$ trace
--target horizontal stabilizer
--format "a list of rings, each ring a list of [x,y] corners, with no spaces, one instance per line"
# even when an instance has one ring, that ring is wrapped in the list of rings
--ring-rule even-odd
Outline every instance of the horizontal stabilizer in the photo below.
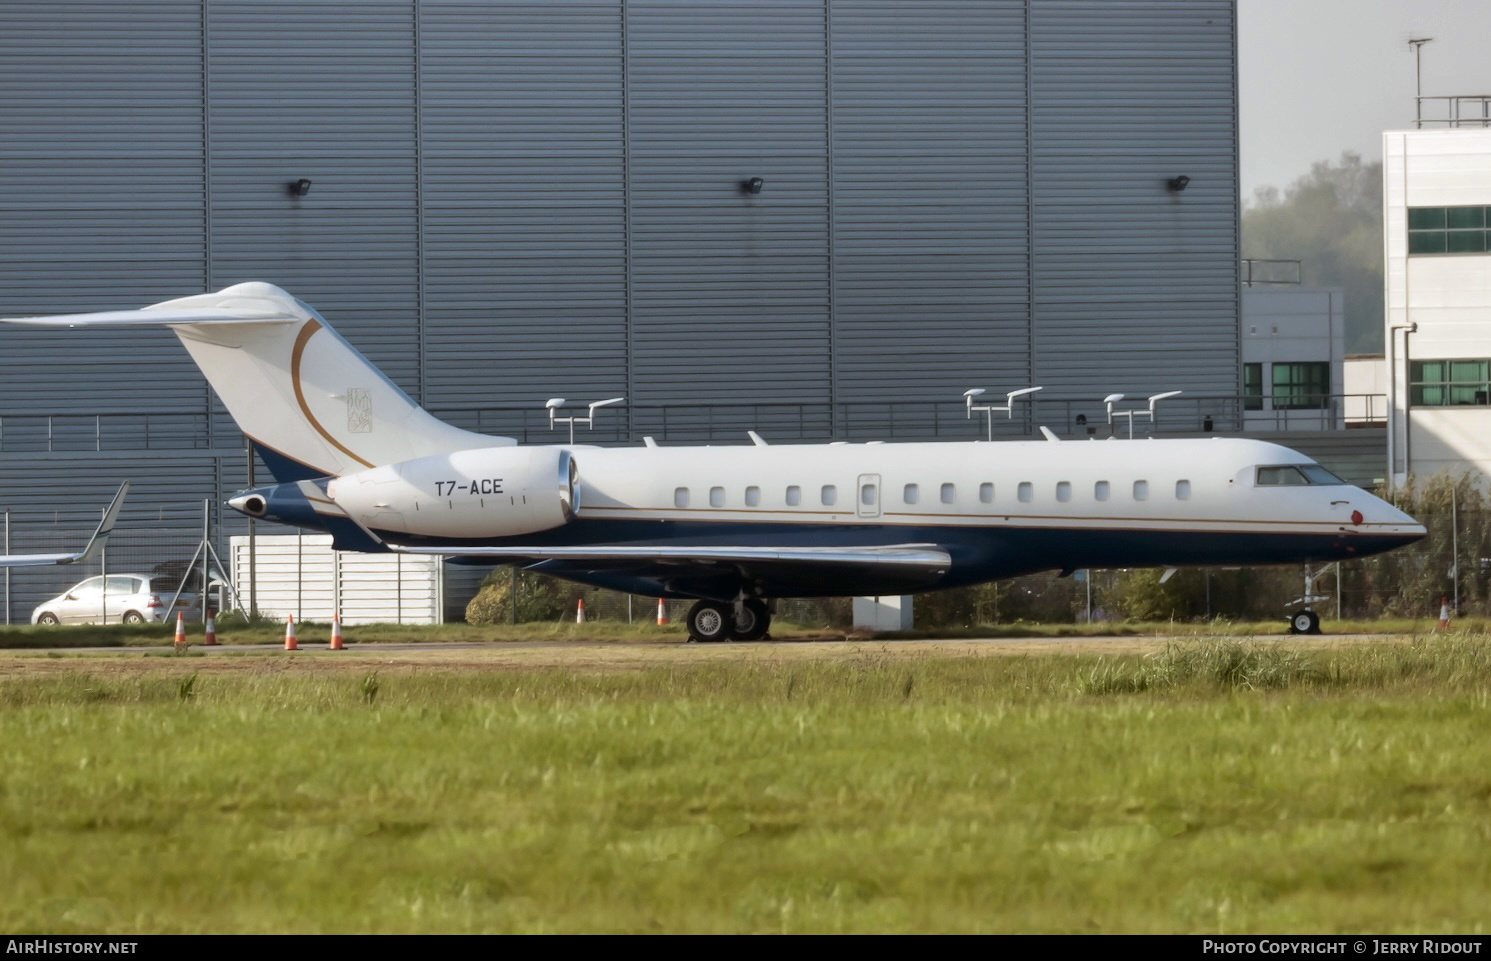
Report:
[[[151,326],[197,324],[283,324],[299,320],[296,316],[279,311],[224,307],[196,307],[123,310],[76,314],[14,318],[0,318],[0,322],[43,327],[115,326]]]
[[[884,566],[911,567],[942,572],[950,566],[951,558],[945,551],[933,544],[912,544],[877,547],[697,547],[672,545],[556,547],[522,546],[500,547],[412,547],[389,544],[391,550],[404,553],[490,558],[495,561],[542,560],[613,562],[622,561],[690,564],[810,563],[815,565]]]
[[[0,555],[0,568],[30,566],[62,565],[88,561],[103,547],[112,532],[131,482],[125,481],[121,486],[92,536],[82,551],[73,553],[10,555]]]

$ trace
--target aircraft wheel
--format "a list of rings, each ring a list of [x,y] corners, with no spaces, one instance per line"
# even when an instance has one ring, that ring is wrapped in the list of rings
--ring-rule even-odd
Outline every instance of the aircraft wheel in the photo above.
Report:
[[[38,618],[37,623],[41,625],[56,625],[60,622],[56,615],[50,612],[43,612]]]
[[[747,641],[755,641],[764,638],[770,626],[771,615],[766,604],[758,599],[747,599],[742,604],[741,610],[736,617],[733,635],[736,640]]]
[[[1321,633],[1319,625],[1319,616],[1313,611],[1305,610],[1292,615],[1290,622],[1290,634],[1302,634],[1317,635]]]
[[[690,639],[699,642],[720,642],[730,639],[735,625],[733,605],[725,604],[701,599],[689,610],[687,621]]]

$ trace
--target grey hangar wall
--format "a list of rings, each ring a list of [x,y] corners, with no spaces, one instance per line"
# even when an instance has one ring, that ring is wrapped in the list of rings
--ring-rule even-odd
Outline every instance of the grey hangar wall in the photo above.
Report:
[[[699,406],[780,405],[708,421],[732,430],[778,416],[782,438],[842,436],[856,405],[954,403],[969,386],[1001,392],[1040,383],[1044,399],[1095,399],[1108,391],[1236,394],[1239,380],[1235,6],[1232,0],[812,0],[765,2],[453,2],[400,0],[19,2],[0,4],[0,312],[11,315],[137,306],[251,279],[275,282],[318,308],[337,329],[426,407],[460,425],[540,440],[543,399],[627,396],[629,405],[606,413],[619,441],[684,425]],[[141,484],[131,510],[157,512],[224,496],[243,482],[241,439],[169,332],[0,330],[0,508],[85,511],[126,475]],[[956,409],[940,436],[979,436]],[[286,185],[309,178],[304,197]]]

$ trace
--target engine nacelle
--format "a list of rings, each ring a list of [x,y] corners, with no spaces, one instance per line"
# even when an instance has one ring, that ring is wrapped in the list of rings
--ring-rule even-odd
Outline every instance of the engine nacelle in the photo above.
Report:
[[[576,466],[570,452],[559,448],[510,446],[461,451],[415,459],[339,477],[328,483],[327,495],[356,521],[373,530],[424,536],[468,538],[519,536],[555,528],[570,521],[579,507]]]

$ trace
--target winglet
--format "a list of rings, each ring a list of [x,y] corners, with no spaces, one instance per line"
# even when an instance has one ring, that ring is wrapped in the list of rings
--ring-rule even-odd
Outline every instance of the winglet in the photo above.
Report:
[[[1060,442],[1060,438],[1046,426],[1041,426],[1040,430],[1047,441],[1054,442]]]
[[[27,566],[62,565],[88,561],[104,546],[115,525],[130,485],[128,480],[122,484],[93,534],[82,551],[76,553],[0,555],[0,568]]]
[[[768,446],[767,442],[754,430],[748,430],[747,433],[754,445],[760,447]]]

